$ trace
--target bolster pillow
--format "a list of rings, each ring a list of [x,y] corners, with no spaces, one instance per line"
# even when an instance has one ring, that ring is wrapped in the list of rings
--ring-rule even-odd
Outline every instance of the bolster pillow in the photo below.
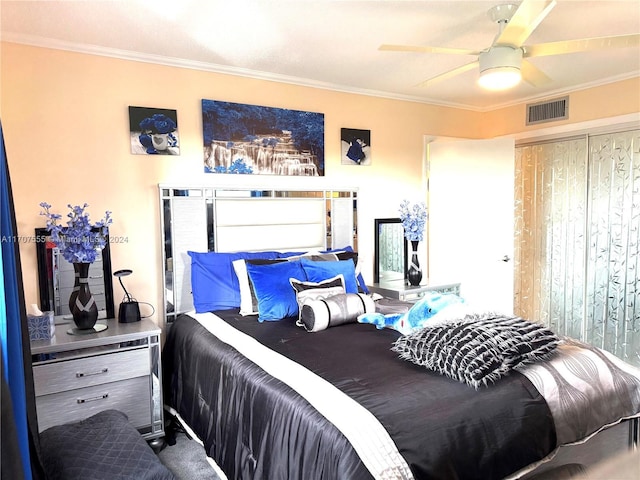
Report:
[[[335,295],[322,299],[309,300],[303,304],[299,322],[307,331],[312,332],[320,331],[330,327],[336,326],[348,323],[355,323],[359,315],[375,311],[375,304],[371,297],[365,294],[355,293],[344,293]]]

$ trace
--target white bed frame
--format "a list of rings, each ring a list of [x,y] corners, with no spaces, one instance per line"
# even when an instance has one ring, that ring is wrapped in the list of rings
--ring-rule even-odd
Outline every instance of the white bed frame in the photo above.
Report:
[[[163,255],[165,321],[169,324],[179,315],[193,310],[190,282],[190,259],[186,251],[216,252],[282,250],[308,251],[351,246],[357,251],[357,189],[327,189],[305,190],[288,189],[169,185],[161,184],[159,190]],[[560,447],[553,457],[509,477],[513,479],[541,480],[557,478],[557,469],[570,464],[590,467],[625,450],[637,450],[640,439],[639,419],[632,419],[606,429],[581,444]]]

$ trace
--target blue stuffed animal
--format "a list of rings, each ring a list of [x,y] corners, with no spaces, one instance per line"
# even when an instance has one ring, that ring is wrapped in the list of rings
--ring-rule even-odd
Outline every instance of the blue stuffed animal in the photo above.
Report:
[[[380,313],[366,313],[361,315],[356,319],[360,323],[367,323],[374,324],[378,329],[387,328],[392,328],[403,334],[407,334],[425,326],[430,318],[445,308],[451,305],[457,305],[465,302],[462,298],[454,294],[444,294],[436,292],[426,292],[407,312],[400,314],[392,314],[384,315]]]

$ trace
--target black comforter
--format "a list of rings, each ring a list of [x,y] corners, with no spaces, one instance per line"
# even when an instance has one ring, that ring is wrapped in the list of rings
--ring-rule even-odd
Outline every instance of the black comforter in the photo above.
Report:
[[[296,326],[293,319],[261,323],[232,311],[216,313],[234,327],[323,377],[372,412],[389,433],[416,479],[500,479],[547,455],[556,445],[552,416],[545,401],[526,377],[514,372],[488,388],[474,389],[399,359],[389,348],[399,334],[392,330],[378,330],[371,325],[349,324],[310,334]],[[286,384],[272,377],[233,348],[218,339],[193,318],[183,315],[171,326],[163,352],[164,401],[174,408],[202,439],[209,454],[232,479],[352,479],[371,478],[369,473],[343,434]]]

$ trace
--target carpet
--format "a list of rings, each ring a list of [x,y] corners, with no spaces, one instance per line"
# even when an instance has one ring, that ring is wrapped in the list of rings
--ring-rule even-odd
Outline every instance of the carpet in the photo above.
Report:
[[[158,457],[165,466],[172,471],[177,480],[224,480],[217,475],[213,467],[207,460],[204,449],[198,442],[189,438],[185,433],[180,431],[175,433],[175,444],[166,446],[158,453]]]

